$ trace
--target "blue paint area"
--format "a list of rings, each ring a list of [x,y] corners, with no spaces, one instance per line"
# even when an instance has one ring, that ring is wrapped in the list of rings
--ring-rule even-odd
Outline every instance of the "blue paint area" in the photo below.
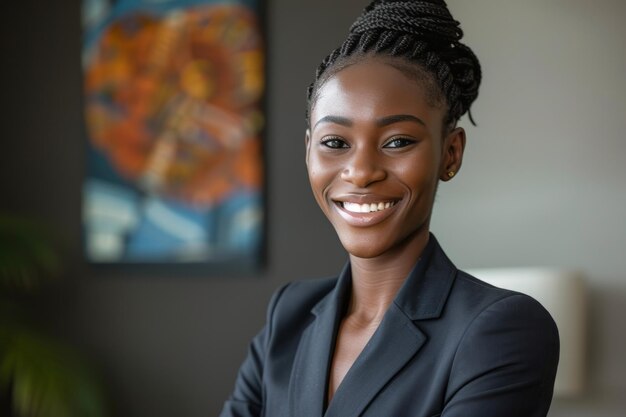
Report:
[[[142,194],[139,188],[136,187],[134,183],[129,181],[120,175],[111,164],[109,159],[102,153],[89,144],[87,147],[87,162],[88,160],[87,175],[90,178],[95,178],[99,180],[126,188],[137,194]]]
[[[234,195],[223,203],[207,211],[187,206],[179,202],[157,199],[151,199],[144,204],[139,225],[128,237],[126,255],[130,261],[144,259],[159,261],[184,260],[196,261],[206,259],[234,258],[244,256],[255,256],[261,241],[261,197],[255,193],[241,193]],[[171,230],[176,222],[165,224],[152,214],[158,205],[158,210],[167,214],[160,220],[175,219],[202,233],[184,233],[185,228],[178,228],[173,234]]]
[[[260,246],[261,238],[262,205],[261,196],[257,193],[241,193],[233,196],[224,202],[218,209],[219,223],[216,229],[215,242],[226,250],[232,250],[244,253],[253,253]]]
[[[200,209],[187,206],[179,202],[156,198],[147,199],[143,204],[141,220],[137,228],[128,239],[126,255],[131,259],[141,259],[161,257],[165,257],[171,260],[184,257],[186,252],[203,250],[206,252],[208,248],[208,237],[211,233],[210,224],[207,220],[207,214],[206,209]],[[164,215],[159,217],[153,213],[161,211]],[[179,222],[188,227],[177,228]],[[192,229],[190,233],[188,229]]]
[[[91,243],[88,250],[91,258],[98,261],[151,262],[197,262],[230,259],[257,259],[262,241],[262,199],[260,194],[255,192],[240,192],[232,194],[227,200],[209,209],[190,206],[182,202],[156,197],[145,198],[129,188],[101,180],[90,180],[85,183],[86,214],[85,221],[86,240]],[[104,246],[101,240],[102,236],[106,238]]]

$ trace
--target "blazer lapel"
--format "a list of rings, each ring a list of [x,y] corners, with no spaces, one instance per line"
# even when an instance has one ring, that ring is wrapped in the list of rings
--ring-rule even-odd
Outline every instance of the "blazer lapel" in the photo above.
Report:
[[[349,297],[351,284],[351,277],[349,264],[347,264],[340,275],[334,290],[321,300],[310,312],[315,316],[311,323],[302,334],[298,347],[290,379],[289,396],[289,403],[290,415],[301,417],[319,417],[323,415],[327,397],[327,388],[328,374],[334,347],[338,327]]]
[[[325,417],[348,417],[359,416],[375,396],[394,376],[419,350],[426,340],[424,335],[402,312],[396,305],[392,303],[381,324],[353,365],[337,389],[326,413]]]
[[[421,257],[403,285],[380,325],[355,362],[336,391],[324,417],[358,417],[374,398],[388,383],[418,352],[427,341],[427,337],[419,328],[416,321],[435,318],[440,315],[449,293],[457,271],[440,248],[435,238],[431,234],[429,242]]]

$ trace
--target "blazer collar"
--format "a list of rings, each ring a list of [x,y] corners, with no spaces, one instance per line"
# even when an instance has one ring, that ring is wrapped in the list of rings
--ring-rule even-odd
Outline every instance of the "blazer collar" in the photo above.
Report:
[[[311,313],[318,317],[321,315],[327,314],[327,310],[331,309],[340,313],[345,313],[342,309],[346,308],[351,292],[351,285],[352,281],[351,274],[351,266],[349,262],[347,262],[339,275],[336,283],[334,289],[323,298],[311,309]]]
[[[429,243],[398,293],[378,328],[359,356],[338,388],[325,413],[328,376],[338,327],[347,307],[351,289],[351,274],[349,262],[344,268],[334,289],[311,310],[315,318],[302,334],[292,371],[289,392],[290,414],[302,417],[358,417],[373,398],[408,361],[416,355],[427,339],[414,321],[439,317],[445,304],[455,277],[456,269],[443,252],[434,236],[430,235]]]
[[[431,233],[428,242],[419,259],[394,299],[394,304],[398,307],[412,320],[434,319],[440,316],[449,294],[457,272],[456,268],[446,255],[433,234]],[[348,302],[351,291],[351,270],[349,261],[344,267],[338,278],[335,288],[314,306],[311,312],[316,316],[323,314],[328,308],[343,313],[344,304]]]
[[[430,234],[429,241],[421,256],[395,298],[394,303],[412,320],[421,320],[438,318],[441,314],[448,297],[457,272],[456,268],[443,251],[434,235]]]

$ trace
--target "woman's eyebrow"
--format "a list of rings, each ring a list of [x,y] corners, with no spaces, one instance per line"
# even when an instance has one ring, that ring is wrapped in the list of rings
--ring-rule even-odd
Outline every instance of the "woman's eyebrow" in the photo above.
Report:
[[[400,114],[394,115],[386,116],[376,120],[376,126],[382,127],[390,125],[395,123],[409,121],[417,123],[426,127],[426,124],[419,118],[415,116],[407,114]],[[314,125],[312,131],[321,123],[331,123],[338,124],[343,126],[350,127],[354,125],[351,119],[341,116],[332,115],[328,115],[319,119]]]
[[[400,122],[409,121],[415,122],[424,126],[427,127],[425,122],[419,118],[415,116],[406,114],[400,114],[398,115],[392,115],[381,118],[376,121],[376,124],[380,127],[388,126],[388,125]]]
[[[333,123],[348,127],[351,127],[354,123],[349,119],[345,117],[339,116],[329,115],[321,118],[314,125],[312,130],[313,130],[321,123]]]

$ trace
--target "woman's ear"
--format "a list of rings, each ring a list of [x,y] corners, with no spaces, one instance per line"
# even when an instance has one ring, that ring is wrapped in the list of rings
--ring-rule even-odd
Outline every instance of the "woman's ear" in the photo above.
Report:
[[[307,128],[305,135],[305,150],[306,148],[305,161],[306,165],[308,166],[309,155],[310,145],[311,140],[310,137],[310,129]]]
[[[458,173],[461,168],[466,140],[465,132],[463,128],[457,127],[448,133],[443,142],[443,150],[440,178],[443,181],[448,181],[454,177]]]

